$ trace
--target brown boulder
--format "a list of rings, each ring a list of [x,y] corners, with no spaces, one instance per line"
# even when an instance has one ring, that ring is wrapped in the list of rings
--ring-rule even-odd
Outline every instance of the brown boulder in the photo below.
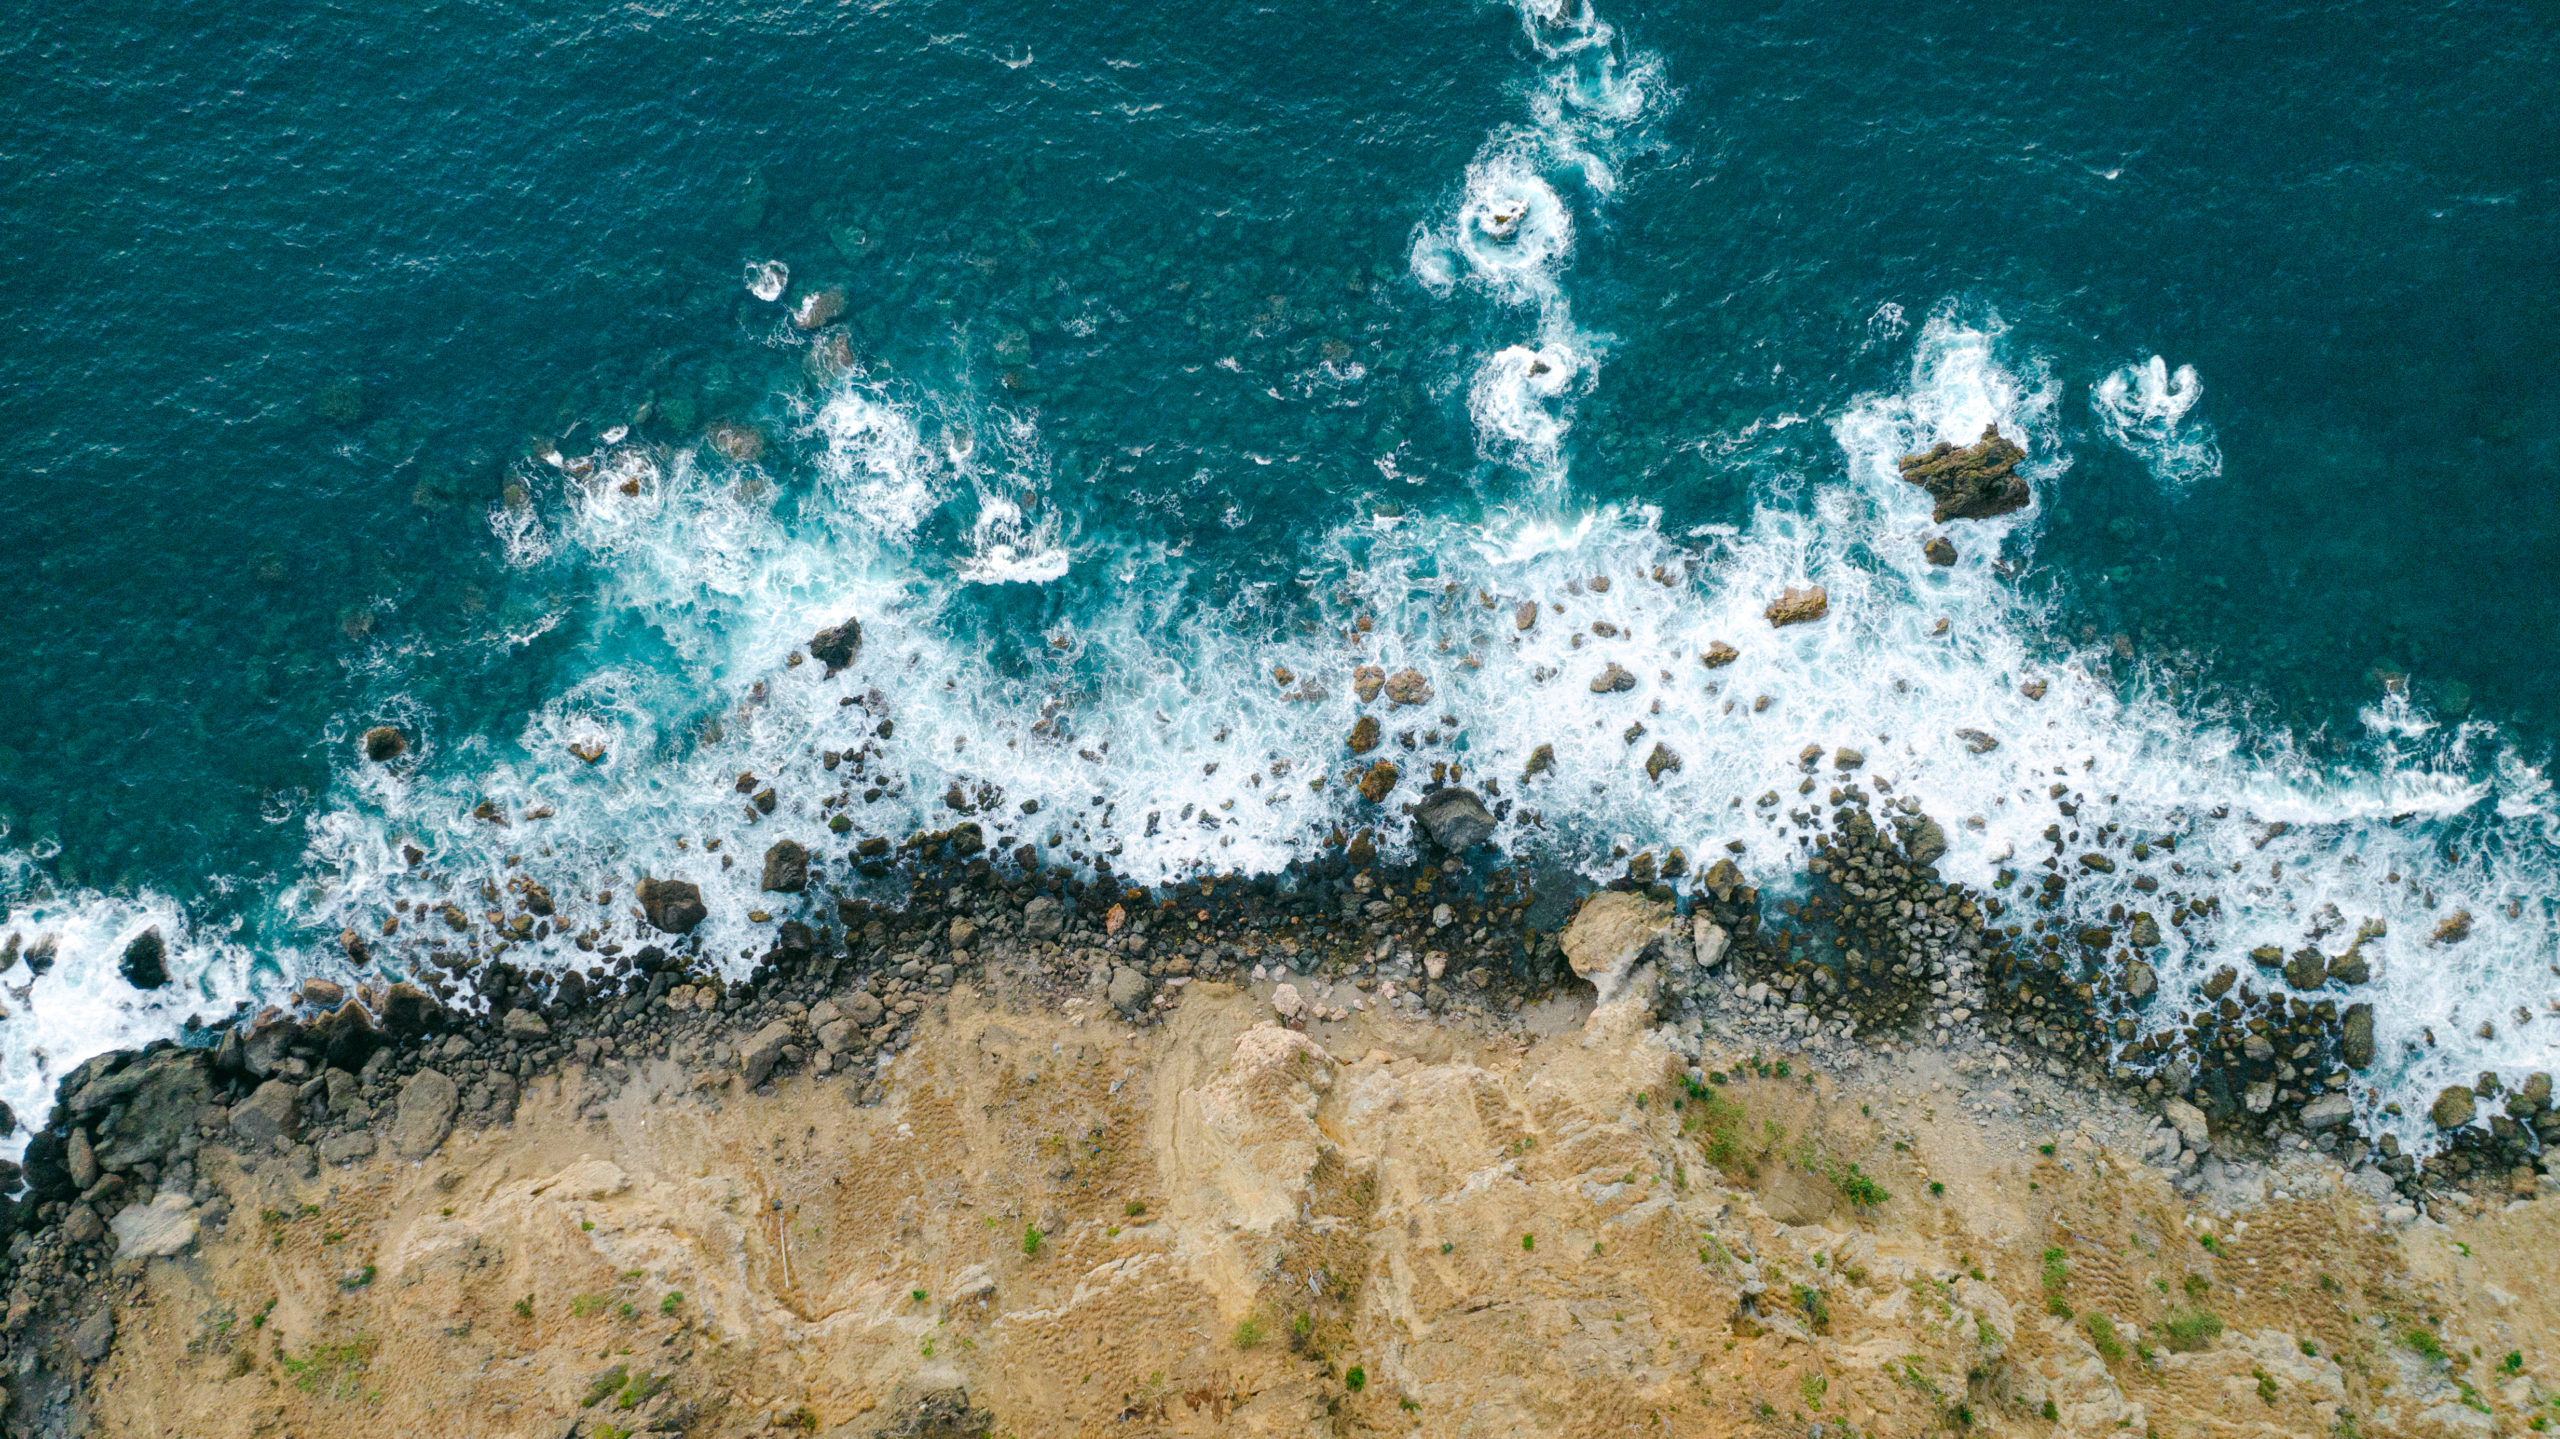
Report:
[[[1418,706],[1429,702],[1434,694],[1428,679],[1415,669],[1407,668],[1392,675],[1384,683],[1383,689],[1391,704],[1401,706]]]
[[[1902,479],[1926,489],[1935,503],[1933,522],[1943,524],[1954,519],[1985,519],[2022,509],[2033,497],[2027,481],[2016,473],[2016,467],[2026,456],[2021,448],[2004,438],[1995,425],[1986,427],[1978,444],[1962,448],[1942,442],[1923,455],[1905,455],[1899,462]]]
[[[1719,668],[1732,664],[1740,657],[1739,651],[1725,642],[1715,640],[1699,657],[1703,665],[1709,668]]]
[[[378,763],[386,763],[401,756],[408,749],[408,741],[401,731],[390,725],[379,725],[364,731],[361,742],[366,759]]]
[[[1375,716],[1363,715],[1356,722],[1348,738],[1348,746],[1353,754],[1365,754],[1375,749],[1381,741],[1381,727]]]
[[[1774,628],[1821,619],[1827,612],[1827,593],[1823,587],[1815,585],[1802,587],[1787,586],[1780,598],[1767,606],[1764,614]]]
[[[637,897],[649,924],[663,932],[681,934],[690,932],[708,915],[698,885],[688,881],[644,879],[637,885]]]
[[[1363,798],[1373,803],[1382,802],[1398,783],[1400,776],[1399,768],[1390,761],[1381,760],[1371,766],[1359,783],[1359,791]]]

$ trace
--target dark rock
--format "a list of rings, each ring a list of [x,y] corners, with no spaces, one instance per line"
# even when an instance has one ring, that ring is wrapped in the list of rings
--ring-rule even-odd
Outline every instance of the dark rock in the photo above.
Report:
[[[1552,744],[1541,744],[1534,749],[1525,766],[1522,778],[1525,780],[1552,769],[1554,764],[1554,750]]]
[[[404,981],[390,985],[384,1004],[383,1025],[389,1034],[398,1038],[409,1038],[425,1033],[433,1026],[440,1011],[437,1001],[418,987]]]
[[[1599,694],[1618,693],[1634,689],[1637,684],[1637,676],[1616,662],[1609,662],[1601,673],[1589,682],[1590,693]]]
[[[1433,792],[1412,808],[1416,820],[1437,845],[1454,853],[1470,849],[1490,838],[1496,827],[1494,818],[1474,792],[1464,787],[1450,787]]]
[[[2249,957],[2256,966],[2266,969],[2280,969],[2284,963],[2285,957],[2283,952],[2279,947],[2272,945],[2262,945],[2251,950]]]
[[[1770,603],[1763,612],[1773,628],[1819,620],[1827,614],[1827,591],[1820,585],[1803,587],[1789,586],[1784,589],[1780,598]]]
[[[2349,949],[2345,954],[2328,960],[2327,976],[2330,980],[2347,985],[2362,985],[2371,979],[2370,963],[2363,954],[2360,945]]]
[[[1952,566],[1958,562],[1959,555],[1953,544],[1941,535],[1928,540],[1924,547],[1924,556],[1931,564],[1939,566]]]
[[[127,983],[139,990],[155,990],[168,984],[169,976],[166,966],[166,946],[158,928],[154,926],[130,941],[121,957],[120,970]]]
[[[161,1163],[170,1155],[180,1139],[192,1130],[202,1109],[214,1099],[204,1051],[170,1047],[129,1071],[138,1080],[112,1121],[112,1129],[102,1127],[97,1143],[96,1161],[106,1169],[122,1171],[144,1162]]]
[[[809,873],[809,851],[796,840],[782,839],[770,846],[764,858],[761,888],[767,892],[800,893],[806,890]]]
[[[810,656],[823,664],[825,677],[832,677],[854,663],[859,654],[863,638],[858,619],[849,617],[842,623],[819,631],[810,641],[809,650]]]
[[[242,1068],[251,1076],[263,1079],[273,1075],[286,1057],[287,1050],[302,1037],[302,1025],[287,1017],[269,1017],[260,1022],[254,1022],[244,1037],[240,1057]]]
[[[1381,727],[1375,717],[1363,714],[1356,722],[1348,738],[1348,745],[1352,754],[1365,754],[1377,748],[1381,738]]]
[[[2306,947],[2297,951],[2288,959],[2283,970],[2287,983],[2296,990],[2309,991],[2323,987],[2327,978],[2327,957],[2316,948]]]
[[[318,1044],[327,1063],[351,1071],[359,1069],[384,1042],[384,1038],[374,1024],[372,1016],[360,1004],[350,1001],[310,1027],[305,1035]]]
[[[2441,1129],[2456,1129],[2469,1125],[2476,1116],[2475,1092],[2468,1086],[2454,1085],[2443,1088],[2431,1106],[2428,1114],[2432,1122]]]
[[[1933,522],[1943,524],[1955,519],[1986,519],[2024,508],[2033,497],[2027,481],[2016,473],[2016,467],[2026,456],[2021,448],[2002,437],[1995,425],[1986,427],[1978,444],[1963,449],[1942,441],[1925,454],[1903,456],[1899,463],[1901,478],[1926,490],[1934,500]]]
[[[1043,894],[1032,898],[1023,908],[1023,924],[1026,937],[1037,940],[1054,940],[1060,936],[1065,918],[1064,908],[1055,897]]]
[[[2343,1061],[2350,1067],[2359,1071],[2369,1068],[2375,1060],[2374,1010],[2371,1004],[2361,1002],[2347,1006],[2341,1022],[2341,1048]]]
[[[1680,756],[1658,741],[1646,762],[1645,768],[1649,778],[1657,783],[1664,771],[1679,770],[1682,764]]]
[[[876,1431],[877,1439],[987,1439],[996,1424],[993,1411],[971,1407],[966,1389],[954,1388],[927,1392],[913,1401],[901,1401],[891,1407],[896,1419]]]
[[[1924,867],[1932,865],[1947,852],[1949,844],[1943,829],[1935,819],[1923,816],[1899,816],[1893,821],[1897,835],[1912,864]]]
[[[2217,968],[2202,986],[2203,996],[2209,1000],[2217,1000],[2229,992],[2238,979],[2237,970],[2231,966],[2225,965]],[[2369,1023],[2369,1006],[2368,1011],[2368,1027]]]
[[[644,879],[637,885],[637,898],[650,924],[662,932],[677,934],[689,933],[708,915],[699,887],[691,881]]]
[[[387,763],[402,756],[408,748],[408,741],[401,731],[390,725],[382,725],[365,730],[361,740],[362,748],[366,758],[374,763]]]

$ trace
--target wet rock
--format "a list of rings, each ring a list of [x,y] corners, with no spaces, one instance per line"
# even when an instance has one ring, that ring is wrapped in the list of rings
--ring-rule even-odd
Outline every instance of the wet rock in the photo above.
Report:
[[[2018,686],[2020,694],[2032,701],[2040,701],[2048,691],[2048,683],[2040,678],[2023,682]]]
[[[1645,770],[1651,780],[1658,783],[1663,773],[1680,769],[1682,765],[1681,757],[1661,742],[1657,742],[1645,763]]]
[[[1400,776],[1399,768],[1390,761],[1381,760],[1373,764],[1359,782],[1358,789],[1363,798],[1372,803],[1382,802],[1398,783]]]
[[[2283,965],[2285,957],[2283,952],[2279,947],[2272,945],[2264,945],[2251,949],[2249,957],[2255,965],[2262,969],[2280,969]]]
[[[1763,614],[1774,628],[1820,620],[1827,612],[1827,592],[1821,585],[1803,587],[1787,586],[1781,596],[1766,607]]]
[[[1841,747],[1834,753],[1833,760],[1834,767],[1841,771],[1853,771],[1863,766],[1867,758],[1862,751],[1847,747]]]
[[[391,1142],[394,1153],[405,1160],[421,1160],[432,1154],[449,1136],[459,1101],[459,1089],[451,1078],[435,1069],[422,1069],[402,1083],[391,1129]]]
[[[661,880],[644,878],[638,884],[636,894],[645,916],[651,925],[662,932],[674,934],[690,933],[708,915],[698,885],[684,880]]]
[[[1065,917],[1063,907],[1055,897],[1044,894],[1033,897],[1023,908],[1024,933],[1027,937],[1037,940],[1054,940],[1060,935]]]
[[[739,1053],[740,1068],[746,1087],[752,1089],[761,1085],[769,1078],[782,1056],[783,1049],[793,1038],[792,1026],[786,1021],[777,1020],[759,1029],[741,1045]]]
[[[2352,948],[2343,955],[2330,959],[2327,967],[2328,979],[2346,985],[2362,985],[2371,979],[2371,965],[2359,947]]]
[[[2026,452],[2002,436],[1995,425],[1987,426],[1976,445],[1961,448],[1942,441],[1925,454],[1903,456],[1898,464],[1903,479],[1926,490],[1934,500],[1933,523],[1943,524],[1955,519],[1986,519],[2024,508],[2033,497],[2027,481],[2015,472]]]
[[[1425,676],[1415,669],[1407,668],[1392,675],[1384,683],[1384,693],[1393,706],[1418,706],[1429,702],[1433,696],[1433,689]]]
[[[1436,790],[1413,808],[1414,817],[1435,843],[1454,853],[1468,850],[1490,838],[1497,826],[1494,818],[1474,792],[1461,786]]]
[[[1972,754],[1983,754],[1995,750],[2000,746],[1997,738],[1982,730],[1968,728],[1955,731],[1955,736]]]
[[[1590,693],[1598,694],[1624,692],[1634,689],[1637,684],[1636,676],[1619,664],[1612,662],[1607,664],[1603,672],[1589,682]]]
[[[118,1241],[117,1258],[167,1258],[182,1252],[196,1243],[201,1226],[187,1194],[173,1190],[159,1193],[149,1205],[131,1205],[118,1213],[110,1225]]]
[[[2225,965],[2217,968],[2201,987],[2203,996],[2208,1000],[2218,1000],[2234,986],[2238,977],[2236,969],[2231,966]]]
[[[248,1098],[233,1106],[229,1116],[229,1126],[233,1133],[248,1146],[258,1147],[278,1138],[291,1138],[298,1132],[300,1116],[296,1085],[284,1080],[270,1079],[259,1085]]]
[[[825,286],[802,294],[791,310],[791,322],[795,328],[805,332],[819,330],[842,316],[846,307],[846,294],[841,286]]]
[[[501,1028],[506,1037],[522,1041],[530,1041],[548,1038],[550,1026],[540,1015],[529,1009],[517,1008],[508,1011],[502,1019]]]
[[[2328,966],[2326,956],[2315,948],[2306,947],[2295,952],[2287,961],[2283,970],[2287,983],[2295,990],[2308,991],[2320,988],[2326,983]]]
[[[1381,727],[1375,717],[1364,714],[1356,721],[1348,738],[1349,749],[1354,754],[1366,754],[1378,747],[1381,737]]]
[[[2128,1000],[2138,1004],[2148,1001],[2157,991],[2157,976],[2151,965],[2141,960],[2134,960],[2127,964],[2124,974],[2124,992]]]
[[[403,755],[408,748],[408,741],[401,731],[394,726],[382,725],[366,729],[361,738],[362,751],[367,759],[376,763],[386,763]]]
[[[2163,941],[2156,918],[2147,911],[2138,911],[2133,916],[2128,928],[2128,941],[2139,949],[2157,948]]]
[[[2472,932],[2473,918],[2468,909],[2458,909],[2438,924],[2433,934],[2433,942],[2442,945],[2458,943],[2467,939]]]
[[[567,747],[570,753],[587,765],[591,766],[601,763],[609,751],[602,742],[591,739],[572,742]]]
[[[2461,1128],[2470,1124],[2476,1116],[2476,1098],[2473,1089],[2467,1086],[2453,1085],[2441,1090],[2429,1109],[2429,1117],[2437,1127],[2448,1130]]]
[[[1645,950],[1666,931],[1672,920],[1672,907],[1633,892],[1603,891],[1589,896],[1558,939],[1574,973],[1593,984],[1603,1003],[1614,997],[1636,968]]]
[[[769,847],[764,858],[761,889],[766,892],[801,893],[807,889],[810,857],[806,848],[796,841],[783,838]]]
[[[1699,657],[1702,664],[1708,668],[1721,668],[1733,663],[1740,658],[1740,652],[1725,642],[1715,640]]]
[[[2314,1099],[2304,1106],[2300,1114],[2300,1122],[2304,1129],[2315,1133],[2345,1124],[2353,1117],[2353,1105],[2346,1096],[2339,1094],[2325,1094]]]
[[[824,676],[830,678],[854,663],[860,652],[863,637],[858,618],[849,617],[839,624],[820,630],[809,642],[809,655],[824,666]]]
[[[1955,547],[1943,536],[1929,538],[1924,547],[1923,554],[1930,564],[1940,566],[1951,566],[1957,563],[1959,556]]]
[[[1898,817],[1893,821],[1897,836],[1913,865],[1925,867],[1933,864],[1947,852],[1949,844],[1942,826],[1933,818],[1923,815]]]
[[[1515,610],[1515,629],[1524,632],[1533,628],[1539,616],[1539,607],[1535,601],[1523,601]]]
[[[1364,704],[1375,700],[1383,688],[1386,680],[1384,669],[1374,666],[1359,666],[1354,669],[1353,686],[1356,697]]]
[[[1533,750],[1524,768],[1523,780],[1551,770],[1555,761],[1553,744],[1541,744]]]
[[[139,990],[153,990],[166,986],[170,980],[166,966],[166,946],[158,927],[152,927],[129,942],[120,960],[120,971],[127,983]]]
[[[1147,977],[1136,968],[1125,964],[1114,967],[1107,989],[1107,998],[1114,1007],[1125,1013],[1133,1013],[1147,1001],[1150,987]]]

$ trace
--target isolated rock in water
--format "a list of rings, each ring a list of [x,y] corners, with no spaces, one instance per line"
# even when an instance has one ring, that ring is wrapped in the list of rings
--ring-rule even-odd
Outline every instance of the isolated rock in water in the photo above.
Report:
[[[2139,949],[2157,948],[2163,943],[2157,920],[2147,911],[2139,911],[2134,914],[2128,927],[2128,941]]]
[[[1996,737],[1982,730],[1967,728],[1955,731],[1955,735],[1971,753],[1978,754],[1988,753],[1998,748],[1999,742]]]
[[[2140,960],[2135,960],[2126,965],[2124,987],[2127,998],[2136,1003],[2142,1003],[2150,999],[2157,991],[2157,976],[2151,965]]]
[[[395,1154],[404,1159],[419,1160],[433,1153],[449,1134],[459,1099],[459,1089],[451,1078],[434,1069],[423,1069],[402,1083],[391,1129],[391,1142]]]
[[[839,286],[828,286],[803,293],[791,311],[791,324],[803,331],[814,331],[832,322],[844,313],[846,306],[846,292]]]
[[[764,859],[761,889],[768,892],[801,893],[807,888],[810,856],[806,848],[795,840],[783,839],[770,846]]]
[[[1365,754],[1377,748],[1381,738],[1381,727],[1374,716],[1363,715],[1356,722],[1348,738],[1348,744],[1352,754]]]
[[[118,1240],[117,1258],[164,1258],[178,1254],[195,1243],[201,1227],[187,1194],[177,1190],[161,1191],[149,1205],[132,1205],[119,1212],[110,1225]]]
[[[1359,794],[1372,803],[1380,803],[1394,789],[1400,778],[1399,768],[1390,761],[1381,760],[1373,764],[1358,784]]]
[[[1605,891],[1590,896],[1560,936],[1560,943],[1575,974],[1594,984],[1603,1003],[1613,997],[1636,967],[1644,951],[1667,929],[1672,919],[1672,907],[1633,892]]]
[[[1905,455],[1899,462],[1902,479],[1926,489],[1935,503],[1933,522],[1943,524],[1954,519],[1986,519],[2024,508],[2033,497],[2027,481],[2016,473],[2016,466],[2026,457],[2023,449],[2005,439],[1994,425],[1986,427],[1978,444],[1963,448],[1942,442],[1923,455]]]
[[[687,881],[642,879],[637,888],[637,897],[649,923],[662,932],[681,934],[690,932],[708,915],[698,885]]]
[[[1533,750],[1524,768],[1523,780],[1551,770],[1555,762],[1554,748],[1552,744],[1541,744]]]
[[[1658,784],[1663,772],[1680,770],[1682,764],[1681,757],[1661,742],[1657,742],[1644,765],[1649,778]]]
[[[1723,641],[1714,641],[1699,657],[1703,665],[1709,668],[1719,668],[1732,664],[1740,657],[1739,651]]]
[[[1632,690],[1637,684],[1636,676],[1619,664],[1611,661],[1602,673],[1591,680],[1589,686],[1590,692],[1597,694],[1617,693]]]
[[[2476,1116],[2476,1103],[2474,1091],[2469,1086],[2455,1085],[2442,1089],[2428,1111],[2431,1121],[2442,1129],[2456,1129],[2469,1125]]]
[[[166,948],[159,930],[154,926],[128,943],[120,962],[120,969],[126,981],[136,989],[149,990],[161,988],[170,982],[165,960]]]
[[[2451,944],[2461,942],[2469,937],[2472,931],[2473,917],[2467,909],[2458,909],[2438,924],[2433,936],[2434,942],[2438,944]]]
[[[1353,687],[1358,700],[1363,703],[1374,701],[1385,685],[1386,675],[1384,669],[1374,666],[1359,666],[1354,669]]]
[[[390,725],[374,726],[363,733],[361,742],[364,754],[368,760],[378,763],[386,763],[401,756],[408,749],[408,741],[401,731]]]
[[[1931,564],[1939,566],[1951,566],[1957,563],[1959,556],[1955,547],[1943,535],[1929,539],[1924,546],[1924,556]]]
[[[1391,704],[1402,706],[1418,706],[1429,702],[1433,696],[1433,690],[1427,679],[1418,670],[1407,668],[1392,675],[1384,683],[1384,691]]]
[[[862,643],[862,633],[858,619],[849,617],[841,623],[820,631],[810,640],[809,655],[825,666],[825,677],[831,677],[853,664],[859,654]]]
[[[1416,820],[1437,844],[1454,853],[1468,850],[1490,838],[1497,826],[1494,818],[1474,792],[1461,786],[1436,790],[1412,809]]]
[[[1790,586],[1785,588],[1780,598],[1767,606],[1763,614],[1775,628],[1817,620],[1827,614],[1827,592],[1823,587],[1816,585],[1803,587]]]
[[[1520,631],[1527,631],[1533,628],[1538,618],[1539,611],[1536,601],[1523,601],[1515,611],[1515,628]]]

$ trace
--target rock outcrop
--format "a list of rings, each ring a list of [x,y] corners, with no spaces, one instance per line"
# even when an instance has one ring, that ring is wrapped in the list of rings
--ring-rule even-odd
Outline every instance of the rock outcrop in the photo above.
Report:
[[[2002,436],[1995,425],[1986,427],[1979,442],[1966,448],[1942,442],[1924,454],[1903,456],[1899,463],[1901,478],[1926,490],[1934,502],[1933,523],[1943,524],[1958,519],[1988,519],[2023,508],[2033,499],[2029,483],[2015,471],[2026,456],[2022,449]]]

